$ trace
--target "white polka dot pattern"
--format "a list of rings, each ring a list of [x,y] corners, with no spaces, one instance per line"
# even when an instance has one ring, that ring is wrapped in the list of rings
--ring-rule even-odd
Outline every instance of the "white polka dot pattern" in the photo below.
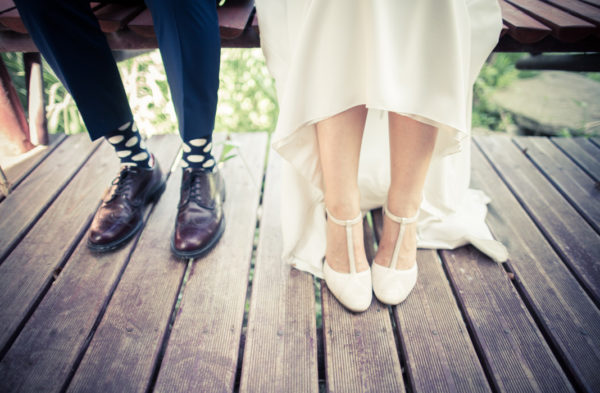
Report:
[[[137,136],[133,136],[135,137],[130,138],[125,144],[126,147],[130,147],[134,146],[138,143],[139,139]]]
[[[112,145],[117,144],[124,140],[124,136],[122,135],[118,135],[108,138],[109,143],[114,144]]]
[[[144,152],[140,153],[139,153],[133,156],[132,159],[134,161],[141,161],[146,159],[150,157],[149,156],[148,153]]]
[[[202,138],[198,138],[200,139],[194,139],[189,141],[189,144],[196,147],[204,146],[206,144],[207,140],[208,139]]]
[[[129,128],[131,124],[131,120],[130,122],[128,122],[124,124],[118,128],[119,131],[123,131]],[[135,131],[138,129],[134,130]]]

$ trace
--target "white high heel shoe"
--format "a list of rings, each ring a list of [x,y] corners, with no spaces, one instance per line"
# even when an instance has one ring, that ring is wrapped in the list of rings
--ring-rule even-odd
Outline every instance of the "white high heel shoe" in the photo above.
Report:
[[[383,303],[391,305],[396,305],[405,300],[416,284],[418,270],[416,262],[412,268],[403,270],[396,270],[397,260],[405,230],[405,225],[417,222],[418,212],[414,217],[406,218],[396,216],[389,211],[386,204],[384,206],[384,213],[393,221],[400,224],[400,228],[397,240],[389,267],[385,267],[375,263],[372,264],[372,283],[375,296]]]
[[[333,222],[346,228],[346,234],[348,255],[350,268],[350,273],[342,273],[334,271],[325,260],[323,267],[324,278],[329,289],[338,300],[347,308],[352,311],[359,312],[365,311],[370,305],[372,300],[372,296],[371,273],[370,269],[361,272],[357,272],[353,245],[352,226],[362,221],[362,213],[352,220],[339,220],[332,216],[326,208],[328,216]]]

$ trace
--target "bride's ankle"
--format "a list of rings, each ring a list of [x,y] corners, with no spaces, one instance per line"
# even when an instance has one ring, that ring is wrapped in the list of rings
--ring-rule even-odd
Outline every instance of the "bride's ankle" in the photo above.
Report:
[[[386,203],[389,211],[396,216],[401,217],[409,218],[414,216],[418,213],[420,206],[422,202],[422,194],[406,195],[408,194],[395,194],[390,191]]]
[[[326,207],[329,214],[335,218],[339,220],[351,220],[357,217],[360,213],[360,206],[358,202],[348,201],[342,202],[334,202],[326,203]]]

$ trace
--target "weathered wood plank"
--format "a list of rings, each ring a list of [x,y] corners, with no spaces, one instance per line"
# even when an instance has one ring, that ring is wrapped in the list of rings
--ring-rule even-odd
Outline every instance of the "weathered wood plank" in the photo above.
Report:
[[[217,8],[221,38],[225,41],[237,38],[241,36],[245,27],[248,23],[253,12],[254,4],[254,0],[240,0],[238,1],[227,1],[224,6]],[[127,25],[132,31],[145,37],[154,37],[155,35],[151,13],[149,9],[145,9],[131,20]]]
[[[468,333],[466,325],[461,316],[435,251],[429,250],[419,250],[417,258],[419,266],[419,276],[417,284],[408,299],[394,310],[400,335],[409,378],[414,392],[490,392],[491,390]]]
[[[407,376],[413,392],[491,392],[488,382],[449,284],[435,251],[431,250],[417,250],[417,261],[419,268],[419,276],[415,287],[409,297],[400,305],[394,308],[394,315],[406,363]],[[376,237],[380,240],[383,223],[381,208],[371,212],[372,214]]]
[[[23,392],[58,392],[62,389],[92,333],[93,328],[107,303],[135,244],[135,240],[130,241],[126,246],[113,252],[98,254],[90,253],[84,236],[60,273],[52,285],[0,364],[0,391]],[[110,145],[104,144],[51,208],[55,210],[59,203],[70,208],[76,201],[87,208],[84,214],[64,216],[63,221],[70,221],[84,228],[88,221],[87,217],[93,210],[99,200],[101,188],[107,185],[119,166]],[[52,274],[51,266],[41,266],[41,261],[49,259],[59,265],[62,252],[51,258],[20,258],[11,276],[19,275],[31,286],[31,280],[40,288],[42,279],[35,279],[43,274],[49,278]],[[162,165],[163,172],[168,171],[181,143],[176,136],[158,136],[149,140],[148,145]],[[60,225],[64,237],[76,242],[79,237],[67,228],[69,224],[53,221],[50,228],[42,227],[42,221],[35,227],[47,233],[56,229],[56,225]],[[18,304],[24,302],[22,291],[14,296]],[[33,240],[28,247],[38,249],[41,243]],[[149,206],[146,211],[146,218],[150,210]],[[8,265],[8,260],[0,269]],[[31,233],[24,241],[31,238]],[[90,199],[84,202],[81,198]]]
[[[90,142],[88,135],[80,134],[69,138],[58,147],[55,152],[31,173],[0,205],[0,262],[4,259],[10,251],[52,202],[99,144]]]
[[[510,138],[494,137],[479,137],[475,139],[484,152],[493,162],[495,167],[516,196],[573,272],[596,302],[600,305],[600,264],[597,259],[600,254],[600,236],[559,193],[525,156],[521,150],[511,142]]]
[[[0,13],[13,9],[15,6],[13,0],[0,0]]]
[[[327,392],[404,392],[405,388],[388,307],[383,305],[374,298],[372,303],[368,310],[362,313],[352,313],[345,309],[328,290],[325,281],[321,279],[322,311],[325,355],[325,368],[327,387]],[[363,225],[365,236],[365,246],[367,253],[372,253],[374,238],[373,232],[365,218]]]
[[[0,351],[4,351],[24,318],[30,313],[38,298],[52,278],[53,272],[63,264],[71,249],[87,226],[113,173],[109,175],[106,169],[117,169],[110,165],[116,161],[109,150],[111,146],[103,145],[51,206],[44,213],[42,217],[0,266],[0,308],[1,312],[0,325]],[[61,236],[53,236],[59,227]],[[98,179],[98,182],[93,182],[89,179]]]
[[[581,0],[582,2],[593,5],[600,7],[600,0]]]
[[[218,392],[233,391],[244,315],[248,280],[263,172],[267,141],[267,134],[234,134],[233,143],[238,144],[237,157],[228,161],[223,171],[229,200],[225,204],[226,231],[219,243],[209,255],[195,261],[183,293],[180,309],[175,320],[155,387],[155,392]]]
[[[540,137],[515,137],[515,142],[536,165],[543,174],[560,190],[564,197],[570,201],[572,205],[588,222],[596,231],[600,233],[600,189],[596,186],[596,182],[591,178],[548,139]]]
[[[587,4],[579,0],[544,0],[549,3],[561,9],[566,12],[596,25],[598,31],[598,27],[600,24],[600,8],[598,7]]]
[[[574,42],[582,39],[593,33],[595,29],[594,25],[586,21],[576,17],[542,1],[536,0],[506,0],[539,21],[552,28],[552,35],[562,41],[569,42]]]
[[[238,0],[236,1],[232,1],[226,2],[224,6],[218,8],[218,12],[221,37],[224,39],[234,39],[240,36],[243,32],[247,24],[251,22],[250,19],[252,17],[254,8],[254,0]]]
[[[4,12],[0,14],[0,26],[3,26],[10,30],[23,34],[27,34],[28,32],[20,17],[18,10],[14,8]]]
[[[94,13],[97,18],[102,31],[106,33],[112,33],[126,26],[128,22],[134,18],[145,9],[145,6],[141,4],[107,4],[98,8]]]
[[[481,189],[493,198],[487,217],[487,221],[496,237],[505,244],[509,251],[510,259],[507,266],[514,275],[516,285],[521,295],[560,361],[571,381],[575,382],[577,391],[594,392],[600,384],[600,375],[597,371],[600,367],[600,311],[549,244],[531,219],[523,210],[519,202],[497,175],[479,149],[474,148],[472,153],[473,165],[472,181],[474,187]]]
[[[547,36],[551,33],[551,29],[530,16],[511,4],[503,0],[499,0],[499,4],[501,7],[504,24],[508,25],[508,34],[516,40],[520,42],[529,43],[537,42]]]
[[[48,146],[38,146],[21,156],[12,158],[6,161],[10,160],[10,166],[2,168],[11,184],[13,190],[42,162],[65,140],[65,134],[55,134],[50,136],[50,142]]]
[[[68,388],[68,392],[144,392],[148,389],[154,369],[188,263],[175,257],[170,250],[170,236],[175,220],[181,177],[181,168],[176,168],[169,178],[166,189],[149,219],[117,287],[74,376]]]
[[[280,205],[281,169],[281,159],[276,153],[271,152],[267,171],[260,228],[260,235],[252,284],[247,332],[244,350],[240,388],[240,392],[319,392],[318,379],[317,344],[314,288],[312,275],[298,271],[281,260],[282,248]]]
[[[442,251],[441,255],[450,280],[473,333],[483,361],[492,380],[495,392],[510,392],[519,393],[524,391],[541,392],[575,392],[516,290],[501,265],[495,263],[472,247],[462,247],[453,251]]]
[[[596,181],[600,181],[600,148],[593,143],[591,143],[585,138],[560,138],[556,137],[551,139],[553,143],[557,145],[562,150],[586,172],[590,176]]]

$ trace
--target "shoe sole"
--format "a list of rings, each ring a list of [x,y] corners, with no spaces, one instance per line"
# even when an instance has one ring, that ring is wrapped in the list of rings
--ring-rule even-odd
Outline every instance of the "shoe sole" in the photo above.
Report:
[[[144,222],[143,217],[138,224],[129,232],[122,237],[110,243],[100,245],[92,243],[88,238],[87,244],[88,248],[94,252],[100,253],[114,250],[120,247],[129,241],[143,226]],[[163,180],[156,189],[150,192],[144,202],[144,206],[149,203],[153,202],[157,202],[162,194],[166,188],[166,182]]]
[[[187,259],[192,258],[196,258],[201,257],[205,255],[214,248],[219,241],[223,234],[225,229],[225,216],[223,215],[217,232],[210,242],[202,248],[197,250],[186,251],[182,251],[175,248],[174,241],[174,234],[171,238],[171,249],[174,255],[181,258]]]

